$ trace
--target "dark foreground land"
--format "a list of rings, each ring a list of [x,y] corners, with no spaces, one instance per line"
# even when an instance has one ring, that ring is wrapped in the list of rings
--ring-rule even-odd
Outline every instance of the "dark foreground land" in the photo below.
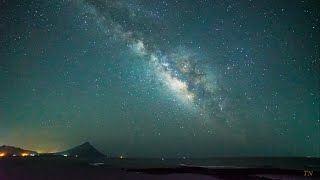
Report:
[[[224,158],[202,159],[172,159],[168,160],[162,159],[94,159],[90,159],[63,157],[17,157],[15,158],[0,158],[0,180],[88,180],[117,179],[187,179],[206,179],[210,180],[223,179],[248,179],[316,179],[320,179],[319,173],[320,167],[320,158]]]

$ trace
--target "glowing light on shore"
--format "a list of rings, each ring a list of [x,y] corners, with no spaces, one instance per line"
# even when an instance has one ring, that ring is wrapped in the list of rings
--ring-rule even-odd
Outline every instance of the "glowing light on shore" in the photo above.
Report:
[[[27,153],[21,153],[21,156],[24,157],[29,156],[29,154]]]
[[[6,153],[0,153],[0,157],[2,157],[6,156]]]

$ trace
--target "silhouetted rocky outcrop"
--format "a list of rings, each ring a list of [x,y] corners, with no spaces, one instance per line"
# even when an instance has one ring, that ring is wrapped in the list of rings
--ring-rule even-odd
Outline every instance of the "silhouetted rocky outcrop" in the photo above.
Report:
[[[0,154],[2,154],[4,156],[22,156],[33,155],[37,155],[38,153],[34,151],[26,150],[16,147],[12,146],[8,146],[5,145],[1,146],[0,147]]]

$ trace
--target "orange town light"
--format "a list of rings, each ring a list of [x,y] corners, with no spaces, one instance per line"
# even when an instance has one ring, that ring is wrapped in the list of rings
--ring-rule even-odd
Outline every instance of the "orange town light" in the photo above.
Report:
[[[22,153],[21,156],[26,157],[24,156],[29,156],[29,154],[27,153]]]
[[[4,157],[6,154],[7,153],[0,153],[0,157]]]

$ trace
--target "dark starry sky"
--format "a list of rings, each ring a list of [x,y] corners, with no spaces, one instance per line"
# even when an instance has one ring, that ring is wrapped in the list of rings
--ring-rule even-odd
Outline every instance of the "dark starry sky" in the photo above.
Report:
[[[106,154],[133,156],[190,157],[253,155],[319,156],[320,148],[319,91],[319,38],[320,1],[314,0],[171,0],[164,1],[130,0],[84,0],[80,1],[32,0],[28,1],[8,0],[0,0],[0,144],[14,145],[43,152],[55,152],[88,141]]]

